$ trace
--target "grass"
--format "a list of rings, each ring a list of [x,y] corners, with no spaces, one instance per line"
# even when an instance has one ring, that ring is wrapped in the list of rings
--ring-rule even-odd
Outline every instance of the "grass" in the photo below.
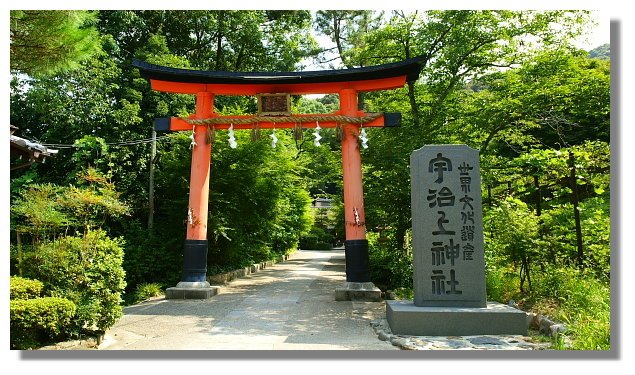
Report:
[[[138,285],[133,293],[127,294],[124,298],[124,303],[127,305],[131,305],[139,303],[144,301],[152,297],[160,296],[164,294],[162,285],[157,283],[143,283]]]
[[[518,277],[508,269],[499,269],[489,270],[487,274],[488,299],[505,303],[511,299],[515,300],[523,310],[537,313],[548,316],[558,322],[564,323],[567,327],[567,332],[553,339],[555,349],[580,350],[610,350],[610,289],[608,281],[604,282],[574,268],[565,267],[553,268],[532,272],[532,289],[520,294]]]

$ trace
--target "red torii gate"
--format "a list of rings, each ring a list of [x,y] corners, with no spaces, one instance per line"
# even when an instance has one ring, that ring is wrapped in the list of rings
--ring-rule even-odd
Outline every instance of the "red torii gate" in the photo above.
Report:
[[[354,69],[298,72],[237,72],[205,71],[164,67],[136,60],[131,64],[139,69],[141,76],[150,81],[152,89],[164,92],[196,95],[196,112],[187,118],[172,117],[155,120],[156,130],[194,131],[190,184],[187,233],[184,248],[184,262],[182,278],[175,288],[166,289],[166,298],[208,298],[216,294],[219,289],[207,283],[207,224],[211,151],[208,132],[226,129],[248,129],[256,124],[261,129],[305,127],[309,128],[316,127],[318,119],[320,128],[342,127],[342,158],[346,236],[345,247],[346,269],[346,285],[336,290],[336,300],[356,299],[379,300],[380,292],[370,281],[363,195],[361,159],[358,142],[359,126],[372,127],[398,126],[402,117],[400,113],[368,114],[358,108],[358,93],[399,88],[419,77],[423,56],[394,63]],[[255,116],[220,116],[214,112],[214,95],[256,95],[265,97],[273,94],[290,95],[325,94],[338,93],[340,100],[340,110],[330,115],[291,115],[287,111],[286,116],[261,115]]]

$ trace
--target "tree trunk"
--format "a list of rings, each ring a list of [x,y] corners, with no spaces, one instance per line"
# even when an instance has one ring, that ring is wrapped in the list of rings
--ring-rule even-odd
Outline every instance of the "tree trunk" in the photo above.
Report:
[[[22,265],[22,244],[20,231],[16,231],[17,250],[18,270],[18,274],[19,276],[23,276]]]
[[[533,177],[534,181],[534,186],[536,189],[536,216],[540,217],[541,215],[541,193],[538,176],[534,175]]]
[[[215,70],[222,70],[221,65],[223,52],[222,47],[222,39],[224,35],[224,23],[225,11],[219,11],[217,21],[217,35],[216,42],[217,46],[215,61]]]
[[[576,234],[577,256],[577,260],[579,267],[583,267],[583,246],[581,228],[581,222],[579,210],[578,206],[579,202],[576,173],[575,160],[573,152],[569,151],[569,160],[571,167],[571,176],[572,202],[574,209],[574,215]]]
[[[148,229],[152,230],[153,226],[154,206],[154,163],[156,155],[156,130],[152,128],[152,137],[150,162],[149,179],[149,202],[148,225]]]
[[[409,82],[407,83],[408,87],[408,93],[409,101],[411,106],[411,110],[413,119],[413,123],[415,127],[419,127],[420,123],[420,116],[419,109],[416,103],[415,88],[414,82]]]
[[[395,237],[397,242],[397,248],[403,252],[405,252],[405,239],[406,233],[408,228],[404,227],[398,227],[396,231]]]

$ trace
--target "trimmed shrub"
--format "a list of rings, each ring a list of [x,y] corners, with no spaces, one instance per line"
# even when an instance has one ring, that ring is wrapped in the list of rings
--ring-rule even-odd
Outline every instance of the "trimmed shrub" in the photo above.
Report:
[[[11,276],[10,281],[10,300],[21,300],[36,298],[40,297],[43,289],[43,283],[38,280],[34,280],[21,277],[17,276]]]
[[[27,255],[29,260],[25,262],[25,274],[42,281],[46,287],[47,294],[54,296],[62,296],[74,302],[77,307],[77,313],[73,321],[72,333],[80,334],[85,330],[103,331],[112,326],[122,314],[121,296],[125,287],[125,274],[122,267],[123,257],[123,240],[109,238],[103,230],[87,231],[84,237],[65,237],[55,241],[38,245]]]
[[[55,340],[65,335],[66,329],[70,324],[76,312],[76,307],[74,303],[64,298],[50,297],[42,298],[10,300],[10,319],[11,349],[27,349],[37,347]]]

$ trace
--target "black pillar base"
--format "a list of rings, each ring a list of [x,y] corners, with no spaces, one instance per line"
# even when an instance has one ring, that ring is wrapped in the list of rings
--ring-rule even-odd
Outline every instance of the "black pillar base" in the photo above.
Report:
[[[346,277],[346,282],[370,282],[369,254],[368,249],[368,241],[364,239],[365,240],[345,240],[345,247]]]
[[[186,282],[207,282],[207,262],[208,240],[186,240],[185,242],[183,256],[184,263],[183,264],[183,271],[181,281]]]

